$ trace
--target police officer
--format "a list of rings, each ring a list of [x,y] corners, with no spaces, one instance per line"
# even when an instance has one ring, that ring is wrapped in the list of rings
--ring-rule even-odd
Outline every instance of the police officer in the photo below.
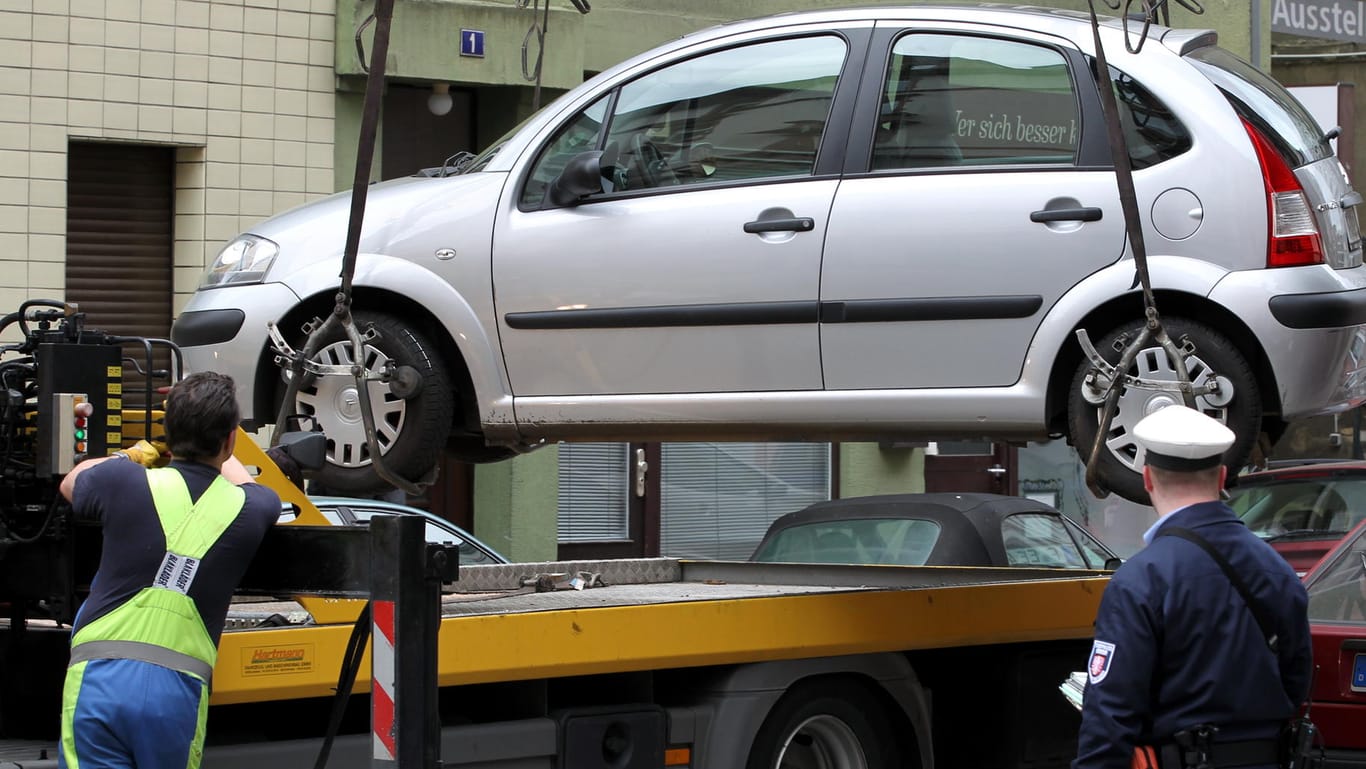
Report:
[[[173,460],[166,468],[151,445],[141,444],[136,451],[84,461],[63,478],[61,489],[78,516],[100,519],[104,536],[99,568],[73,626],[71,661],[64,684],[59,763],[64,769],[119,767],[143,769],[194,769],[200,764],[209,685],[231,596],[266,531],[280,517],[281,503],[274,492],[256,483],[233,454],[239,417],[232,379],[216,373],[196,373],[171,388],[165,404],[165,432]]]
[[[1187,407],[1170,405],[1137,422],[1132,434],[1142,451],[1144,485],[1160,518],[1143,536],[1147,546],[1118,569],[1105,590],[1097,615],[1075,769],[1126,769],[1131,766],[1190,767],[1276,766],[1278,735],[1308,694],[1312,674],[1306,591],[1292,569],[1271,547],[1257,538],[1219,498],[1227,475],[1221,459],[1235,435],[1218,421]],[[1264,634],[1252,610],[1215,559],[1199,545],[1181,536],[1180,528],[1196,534],[1224,558],[1266,615],[1274,641]]]

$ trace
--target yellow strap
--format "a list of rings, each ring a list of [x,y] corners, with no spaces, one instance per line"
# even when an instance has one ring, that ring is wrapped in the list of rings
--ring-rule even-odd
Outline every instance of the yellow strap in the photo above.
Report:
[[[202,558],[207,551],[222,535],[242,510],[245,499],[245,492],[222,476],[216,477],[197,501],[191,504],[188,488],[179,472],[171,468],[148,469],[147,476],[149,486],[165,536],[167,551],[194,558]]]

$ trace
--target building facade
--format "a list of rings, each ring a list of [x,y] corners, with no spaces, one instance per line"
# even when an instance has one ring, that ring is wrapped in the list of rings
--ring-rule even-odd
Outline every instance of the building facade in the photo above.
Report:
[[[0,306],[7,312],[29,298],[65,298],[88,310],[92,327],[162,337],[221,245],[262,218],[352,185],[372,28],[366,22],[373,4],[356,0],[0,0],[0,285]],[[474,529],[484,540],[517,560],[586,555],[672,555],[743,557],[773,517],[821,498],[944,488],[1017,491],[1045,498],[1083,519],[1101,506],[1080,487],[1074,452],[1062,446],[1019,448],[985,443],[926,446],[897,444],[591,444],[547,448],[507,462],[477,467],[444,461],[441,480],[419,501]],[[599,0],[589,12],[572,0],[396,0],[378,145],[367,179],[391,179],[444,163],[461,151],[482,149],[544,104],[596,73],[670,38],[736,18],[847,4],[828,0]],[[1245,0],[1206,0],[1203,17],[1175,8],[1173,25],[1216,28],[1224,46],[1268,66],[1271,4]],[[1044,4],[1084,11],[1086,0],[1057,0]],[[1304,77],[1348,77],[1339,70]],[[1086,521],[1103,536],[1109,524]]]

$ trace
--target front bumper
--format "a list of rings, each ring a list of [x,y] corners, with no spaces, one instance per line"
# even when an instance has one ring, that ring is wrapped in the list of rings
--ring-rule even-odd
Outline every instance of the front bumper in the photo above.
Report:
[[[1250,270],[1230,273],[1216,285],[1209,298],[1230,310],[1248,326],[1261,344],[1275,379],[1284,420],[1343,411],[1366,401],[1366,265],[1340,271],[1320,266],[1312,267]]]
[[[259,365],[268,341],[267,323],[276,322],[300,302],[299,297],[285,285],[278,283],[263,283],[197,291],[172,326],[171,340],[183,349],[187,372],[214,371],[233,377],[244,422],[255,423],[254,407]]]

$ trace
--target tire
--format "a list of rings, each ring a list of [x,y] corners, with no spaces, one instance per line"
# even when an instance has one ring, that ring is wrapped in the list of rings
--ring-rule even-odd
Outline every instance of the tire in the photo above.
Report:
[[[1224,457],[1232,478],[1245,463],[1259,435],[1261,420],[1261,397],[1254,372],[1233,343],[1221,333],[1200,323],[1180,318],[1167,318],[1162,322],[1170,338],[1179,345],[1185,336],[1194,344],[1194,352],[1186,358],[1187,370],[1196,386],[1216,375],[1231,389],[1231,398],[1198,396],[1195,403],[1200,410],[1226,424],[1237,435],[1233,445]],[[1179,393],[1127,386],[1119,399],[1099,461],[1098,474],[1105,487],[1124,498],[1142,504],[1151,503],[1143,486],[1141,465],[1136,466],[1138,448],[1132,437],[1132,427],[1143,417],[1164,406],[1183,402]],[[1068,436],[1084,462],[1089,460],[1102,408],[1087,400],[1085,392],[1090,363],[1084,360],[1078,367],[1071,382],[1068,400]],[[1162,348],[1155,343],[1141,351],[1129,373],[1148,379],[1176,381],[1176,373]],[[1136,338],[1144,324],[1136,320],[1109,332],[1095,347],[1108,362],[1117,363],[1127,340]]]
[[[900,744],[885,705],[867,686],[845,679],[827,679],[798,684],[782,697],[770,712],[756,736],[746,765],[747,769],[902,769]]]
[[[371,323],[380,336],[365,345],[365,364],[367,371],[379,371],[390,358],[399,366],[412,366],[421,377],[415,394],[406,400],[395,395],[387,384],[373,380],[368,385],[376,426],[376,436],[387,469],[408,480],[419,480],[433,467],[451,430],[454,398],[450,377],[434,346],[419,332],[391,315],[359,311],[353,313],[354,322],[363,335]],[[365,495],[392,489],[375,471],[366,439],[355,383],[347,376],[320,377],[300,389],[293,408],[296,413],[313,417],[328,438],[327,461],[313,476],[321,493]],[[339,330],[324,340],[313,360],[330,364],[350,364],[351,348]]]

